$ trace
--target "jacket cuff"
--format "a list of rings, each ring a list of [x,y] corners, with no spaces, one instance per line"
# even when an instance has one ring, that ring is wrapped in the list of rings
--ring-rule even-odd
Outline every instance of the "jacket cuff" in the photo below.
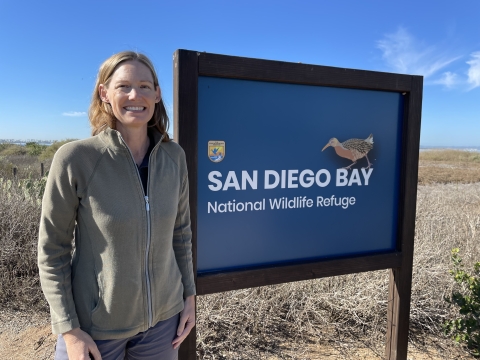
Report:
[[[184,288],[184,291],[183,296],[185,300],[188,296],[195,295],[196,295],[196,291],[195,286],[191,286],[193,287]]]
[[[62,334],[71,330],[75,328],[79,328],[80,326],[78,319],[79,318],[73,318],[73,319],[58,323],[52,324],[52,333],[55,334]]]

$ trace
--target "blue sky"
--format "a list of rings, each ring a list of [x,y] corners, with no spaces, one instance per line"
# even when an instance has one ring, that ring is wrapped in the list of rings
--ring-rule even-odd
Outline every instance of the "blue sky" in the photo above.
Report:
[[[131,49],[146,53],[156,65],[165,102],[171,108],[173,101],[172,53],[178,48],[223,54],[369,70],[424,75],[424,87],[421,144],[428,146],[480,146],[480,0],[450,1],[405,1],[399,2],[374,0],[352,1],[259,1],[151,1],[147,0],[43,1],[0,0],[0,73],[2,80],[0,95],[2,110],[0,114],[0,139],[34,139],[51,140],[88,137],[90,133],[87,112],[97,70],[102,61],[116,52]]]

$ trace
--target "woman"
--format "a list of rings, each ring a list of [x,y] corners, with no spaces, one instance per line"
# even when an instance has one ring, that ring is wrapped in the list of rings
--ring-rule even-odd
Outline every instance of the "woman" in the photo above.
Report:
[[[184,151],[175,143],[170,141],[167,131],[169,122],[162,99],[157,76],[150,60],[143,55],[133,52],[121,52],[107,59],[100,67],[89,112],[93,137],[64,145],[57,152],[52,163],[43,200],[39,239],[38,258],[42,288],[50,305],[53,333],[59,334],[55,359],[89,359],[89,354],[95,359],[177,359],[179,346],[195,324],[195,290],[192,261],[187,172]],[[72,256],[72,239],[76,245]]]

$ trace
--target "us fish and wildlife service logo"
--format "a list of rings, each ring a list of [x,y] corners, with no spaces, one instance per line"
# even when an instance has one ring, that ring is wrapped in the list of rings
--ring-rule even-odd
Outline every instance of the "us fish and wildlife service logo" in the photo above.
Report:
[[[225,157],[225,141],[209,141],[208,144],[208,156],[211,161],[215,163],[221,162]]]

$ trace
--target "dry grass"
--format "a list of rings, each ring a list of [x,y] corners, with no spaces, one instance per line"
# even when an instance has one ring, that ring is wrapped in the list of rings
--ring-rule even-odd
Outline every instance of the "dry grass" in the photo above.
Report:
[[[456,150],[431,150],[420,152],[419,173],[419,184],[424,185],[428,184],[441,183],[445,184],[450,183],[471,183],[480,182],[480,153]]]
[[[40,179],[40,164],[35,156],[14,154],[6,156],[0,156],[0,310],[5,309],[25,311],[41,311],[46,312],[48,308],[39,285],[38,270],[36,263],[37,251],[37,240],[40,212],[40,206],[34,199],[25,197],[24,189],[17,186],[21,179]],[[17,167],[17,176],[15,180],[12,169]],[[45,164],[45,169],[49,169],[49,162]],[[12,183],[7,189],[7,181]]]
[[[23,310],[47,310],[46,302],[39,287],[38,270],[36,263],[37,249],[37,239],[40,214],[40,206],[34,201],[25,199],[23,192],[14,186],[7,192],[0,188],[0,309],[7,306],[12,309]]]
[[[475,163],[480,164],[480,152],[472,151],[468,151],[445,149],[436,150],[420,151],[420,160],[427,161],[434,161],[443,163],[447,162],[448,163],[452,162],[457,163]]]
[[[17,179],[26,179],[30,178],[35,179],[40,178],[41,174],[41,168],[40,163],[37,157],[26,155],[15,155],[5,156],[0,155],[0,178],[13,179],[13,168],[17,168]],[[51,159],[43,161],[44,165],[44,172],[48,171],[51,163]]]
[[[385,340],[388,274],[387,270],[229,292],[198,297],[197,346],[199,359],[374,359],[382,359]],[[470,264],[480,259],[480,182],[469,184],[471,177],[450,177],[438,178],[440,169],[447,169],[445,174],[452,174],[463,167],[480,172],[476,159],[443,161],[425,159],[422,152],[420,172],[424,177],[421,183],[436,181],[435,185],[420,185],[418,192],[411,312],[410,355],[418,351],[424,355],[412,359],[439,359],[470,358],[441,334],[441,323],[453,313],[442,298],[454,288],[448,272],[450,249],[458,246],[466,263]],[[46,315],[47,309],[38,285],[38,276],[35,263],[39,212],[38,206],[16,194],[8,196],[0,190],[0,309],[34,309]]]

